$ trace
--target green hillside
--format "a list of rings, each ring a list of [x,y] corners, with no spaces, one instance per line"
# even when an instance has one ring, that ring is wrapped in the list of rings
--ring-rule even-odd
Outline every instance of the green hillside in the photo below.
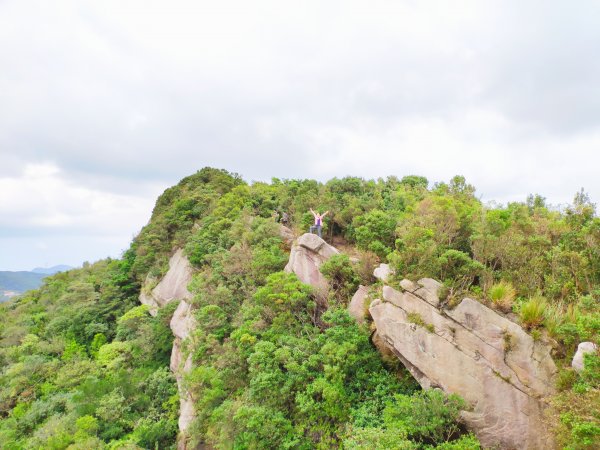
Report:
[[[170,304],[153,317],[137,302],[142,283],[166,273],[173,249],[183,247],[196,272],[190,287],[197,326],[185,348],[194,364],[185,384],[194,399],[197,416],[191,430],[195,442],[219,449],[331,449],[477,449],[481,446],[459,421],[462,399],[435,391],[423,392],[395,358],[382,357],[370,342],[370,326],[358,326],[345,309],[358,284],[373,284],[372,271],[376,263],[388,261],[399,278],[432,277],[443,281],[449,304],[467,295],[515,317],[537,339],[553,341],[556,362],[561,368],[557,394],[553,400],[548,420],[562,448],[591,449],[600,446],[600,361],[597,355],[586,356],[586,369],[579,375],[568,366],[579,341],[600,341],[600,222],[594,205],[584,192],[577,193],[573,203],[562,212],[549,207],[540,195],[501,207],[484,206],[462,176],[432,186],[420,176],[368,180],[352,177],[327,181],[273,179],[271,183],[246,183],[240,176],[207,167],[165,191],[157,201],[151,219],[120,260],[107,260],[46,278],[42,287],[0,307],[0,449],[175,448],[179,404],[176,383],[168,369],[172,340],[169,321],[177,304]],[[311,288],[282,270],[289,258],[272,211],[288,212],[295,233],[306,232],[313,219],[309,209],[329,210],[323,236],[359,261],[355,264],[342,254],[321,267],[331,287],[326,311]]]

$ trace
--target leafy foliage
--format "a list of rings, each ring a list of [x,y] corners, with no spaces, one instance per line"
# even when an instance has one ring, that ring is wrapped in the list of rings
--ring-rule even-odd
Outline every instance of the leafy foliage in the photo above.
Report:
[[[178,400],[168,368],[172,339],[168,324],[176,304],[163,308],[155,318],[136,302],[143,282],[150,289],[164,272],[173,249],[182,246],[197,271],[190,286],[198,327],[183,347],[193,358],[193,369],[185,383],[195,397],[198,414],[193,437],[219,448],[480,448],[475,438],[463,434],[456,415],[461,401],[434,393],[421,393],[406,372],[385,365],[369,341],[369,332],[355,324],[343,309],[359,282],[370,283],[372,265],[378,260],[387,261],[399,277],[440,279],[449,290],[448,301],[466,296],[490,300],[493,307],[505,312],[514,311],[538,339],[554,338],[558,363],[567,366],[579,341],[600,342],[600,218],[586,193],[581,191],[564,211],[553,210],[539,194],[505,206],[483,205],[463,176],[432,185],[420,176],[366,180],[356,177],[335,178],[326,182],[272,179],[271,183],[245,183],[239,175],[205,167],[160,195],[148,225],[143,228],[120,260],[108,260],[47,278],[42,287],[0,307],[0,442],[11,448],[168,448],[174,446]],[[282,270],[288,258],[273,211],[288,214],[293,233],[306,232],[313,219],[308,209],[329,210],[323,235],[362,259],[356,264],[341,254],[320,267],[330,286],[327,312],[310,288]],[[561,391],[554,400],[557,436],[565,448],[593,448],[598,438],[598,364],[592,355],[582,373],[561,376]]]

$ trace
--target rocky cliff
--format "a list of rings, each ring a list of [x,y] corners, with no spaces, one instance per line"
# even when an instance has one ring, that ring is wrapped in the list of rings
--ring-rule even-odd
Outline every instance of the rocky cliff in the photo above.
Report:
[[[185,387],[184,375],[190,371],[192,363],[191,354],[186,357],[182,348],[183,341],[188,337],[195,327],[195,321],[189,301],[192,296],[187,287],[191,279],[193,272],[192,268],[182,249],[178,249],[170,259],[168,271],[159,283],[149,293],[143,288],[140,297],[140,302],[149,306],[151,314],[155,315],[159,308],[173,301],[181,300],[171,319],[170,326],[175,337],[171,356],[170,367],[176,378],[180,397],[180,405],[178,449],[183,450],[187,449],[187,429],[195,416],[192,398]]]
[[[403,292],[384,286],[382,299],[373,301],[369,309],[377,329],[378,338],[401,360],[423,388],[439,388],[448,393],[456,393],[466,400],[472,409],[463,413],[465,422],[478,436],[484,446],[506,449],[550,449],[555,446],[544,422],[544,398],[553,392],[553,380],[556,370],[548,345],[535,340],[518,325],[473,299],[466,298],[454,309],[442,308],[437,293],[440,284],[428,278],[416,283],[405,280],[401,283]]]
[[[555,446],[544,422],[544,398],[552,393],[556,368],[550,354],[550,346],[535,340],[518,325],[475,300],[466,297],[454,310],[445,308],[439,298],[440,282],[425,278],[416,283],[406,280],[401,281],[402,292],[384,285],[382,298],[372,302],[368,310],[376,327],[372,341],[385,353],[391,352],[399,358],[424,389],[438,388],[447,393],[455,393],[465,399],[470,408],[463,412],[464,421],[486,447],[506,449],[550,449]],[[295,273],[302,281],[315,287],[319,293],[327,288],[326,281],[319,271],[320,264],[339,251],[315,235],[305,234],[294,243],[286,270]],[[368,288],[361,285],[349,305],[349,313],[359,321],[365,320],[363,306],[368,294]],[[391,272],[388,266],[377,268],[375,276],[385,283]]]

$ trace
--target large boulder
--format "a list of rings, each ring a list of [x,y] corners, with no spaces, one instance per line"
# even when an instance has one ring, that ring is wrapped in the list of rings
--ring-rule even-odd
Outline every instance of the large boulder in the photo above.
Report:
[[[178,249],[169,260],[169,270],[162,279],[153,289],[148,292],[148,281],[142,289],[139,299],[142,304],[148,305],[151,314],[156,315],[159,308],[174,300],[191,299],[191,293],[186,289],[191,280],[193,272],[192,268],[182,249]]]
[[[575,371],[579,372],[583,371],[584,367],[584,358],[585,354],[595,353],[598,349],[597,345],[592,342],[583,342],[578,345],[578,349],[573,358],[571,365]]]
[[[544,397],[552,394],[556,367],[550,356],[550,347],[539,341],[535,341],[521,327],[476,301],[466,297],[453,311],[441,308],[437,293],[441,285],[433,279],[423,279],[416,283],[405,281],[401,283],[404,293],[387,286],[383,287],[383,299],[373,301],[369,309],[377,329],[377,336],[404,364],[423,388],[440,388],[446,392],[460,395],[471,407],[463,413],[463,419],[477,435],[484,446],[508,449],[550,449],[554,447],[553,439],[543,421]]]
[[[295,273],[302,282],[310,285],[316,288],[318,292],[326,292],[328,285],[327,281],[321,273],[319,269],[322,264],[332,256],[339,253],[337,249],[327,243],[317,235],[306,233],[299,237],[292,246],[288,263],[285,268],[285,271]]]

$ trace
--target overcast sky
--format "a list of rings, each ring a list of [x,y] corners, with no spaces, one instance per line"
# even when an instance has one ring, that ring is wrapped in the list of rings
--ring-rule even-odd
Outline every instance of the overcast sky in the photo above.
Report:
[[[108,256],[118,257],[149,218],[155,199],[164,189],[206,165],[238,172],[248,181],[274,178],[327,178],[349,175],[368,177],[415,174],[426,176],[432,182],[449,180],[454,174],[464,174],[484,201],[524,200],[528,193],[541,193],[553,204],[566,203],[583,186],[595,202],[600,200],[600,1],[323,1],[117,1],[0,0],[0,270],[28,270],[36,266],[76,265]]]

